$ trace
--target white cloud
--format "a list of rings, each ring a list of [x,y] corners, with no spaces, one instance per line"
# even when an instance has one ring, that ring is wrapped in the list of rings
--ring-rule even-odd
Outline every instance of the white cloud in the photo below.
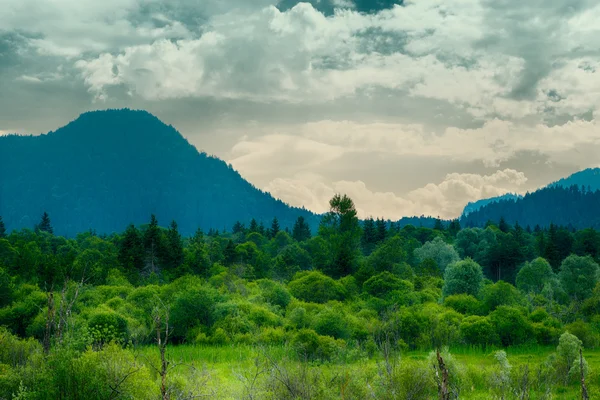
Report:
[[[505,168],[489,175],[465,174],[451,173],[443,181],[436,184],[432,183],[401,196],[391,192],[379,192],[370,190],[363,181],[339,181],[326,183],[324,178],[315,174],[301,174],[289,179],[276,178],[265,188],[275,196],[294,205],[307,207],[318,212],[327,212],[329,199],[336,193],[344,193],[353,199],[360,217],[379,216],[394,219],[398,219],[404,216],[419,215],[423,214],[451,218],[458,217],[468,202],[512,192],[523,192],[522,188],[527,180],[523,172]]]

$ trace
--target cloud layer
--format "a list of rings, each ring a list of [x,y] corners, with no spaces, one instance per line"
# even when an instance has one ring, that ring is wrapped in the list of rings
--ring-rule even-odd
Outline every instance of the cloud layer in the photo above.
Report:
[[[27,107],[38,109],[39,119],[67,121],[86,109],[124,106],[146,108],[179,128],[193,143],[230,161],[246,178],[288,202],[321,211],[332,194],[343,190],[356,197],[361,213],[394,217],[419,213],[455,217],[466,202],[508,191],[527,191],[570,172],[597,164],[600,147],[600,24],[600,4],[594,0],[555,1],[427,0],[325,0],[302,2],[295,0],[117,0],[96,1],[88,0],[5,0],[0,18],[0,82],[13,97],[0,99],[0,132],[22,125],[27,132],[44,125],[46,130],[56,127],[33,122]]]

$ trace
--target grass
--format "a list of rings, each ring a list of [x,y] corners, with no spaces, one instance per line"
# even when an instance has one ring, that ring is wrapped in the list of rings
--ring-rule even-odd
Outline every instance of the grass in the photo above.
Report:
[[[236,344],[222,346],[188,345],[171,346],[168,350],[168,358],[174,362],[206,368],[210,372],[212,384],[219,386],[219,399],[237,399],[244,388],[238,374],[253,369],[254,360],[260,353],[260,349],[250,345]],[[463,390],[460,397],[464,399],[491,399],[486,377],[495,365],[494,352],[498,349],[486,349],[465,346],[451,348],[450,352],[457,362],[464,367],[471,383],[470,389]],[[316,369],[325,376],[338,376],[348,373],[363,377],[376,374],[379,358],[363,358],[345,362],[315,363],[309,368]],[[554,352],[555,347],[536,346],[513,347],[505,349],[513,369],[523,365],[528,365],[532,376],[542,363]],[[600,398],[600,349],[584,350],[584,355],[590,368],[587,383],[592,398]],[[581,399],[579,384],[573,384],[566,386],[555,386],[553,390],[554,399]],[[430,351],[406,351],[401,355],[403,362],[426,362]],[[158,365],[158,350],[153,346],[137,349],[137,352],[154,365]],[[283,346],[273,346],[265,349],[274,360],[281,360],[290,351]],[[542,398],[532,392],[531,399]]]

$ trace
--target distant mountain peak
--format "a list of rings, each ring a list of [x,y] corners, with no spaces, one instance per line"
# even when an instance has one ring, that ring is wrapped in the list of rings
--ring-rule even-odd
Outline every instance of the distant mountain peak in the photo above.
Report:
[[[282,227],[291,227],[298,216],[303,216],[314,229],[318,224],[318,216],[308,211],[290,206],[253,186],[222,160],[198,151],[176,129],[144,110],[110,109],[84,113],[63,127],[44,135],[29,137],[0,137],[0,170],[4,173],[0,184],[0,214],[10,229],[34,226],[44,210],[50,214],[57,233],[70,235],[90,229],[106,233],[121,231],[130,223],[139,224],[146,223],[150,215],[155,213],[160,223],[166,225],[176,219],[183,234],[191,234],[199,227],[203,229],[230,229],[236,221],[248,224],[252,218],[269,226],[273,217],[277,217]]]

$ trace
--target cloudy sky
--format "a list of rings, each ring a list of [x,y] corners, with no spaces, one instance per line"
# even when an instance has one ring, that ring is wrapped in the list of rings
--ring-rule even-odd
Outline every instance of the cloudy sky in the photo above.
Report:
[[[458,216],[467,202],[508,192],[524,193],[575,171],[600,164],[600,3],[596,0],[405,0],[314,0],[305,3],[287,0],[0,0],[0,132],[41,133],[56,129],[86,110],[121,107],[144,108],[171,124],[200,149],[227,160],[251,182],[290,203],[322,212],[334,192],[348,193],[354,200],[362,216],[397,218],[406,215]]]

